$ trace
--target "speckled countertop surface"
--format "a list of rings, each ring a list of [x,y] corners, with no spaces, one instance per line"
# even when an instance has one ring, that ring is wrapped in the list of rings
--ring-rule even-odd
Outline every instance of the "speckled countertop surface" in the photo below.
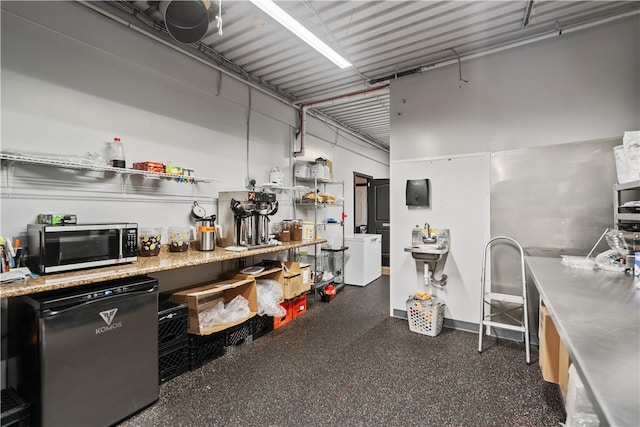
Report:
[[[80,270],[73,272],[54,274],[32,278],[24,282],[3,284],[0,290],[0,298],[7,298],[47,291],[89,284],[109,280],[199,265],[282,251],[327,242],[320,239],[311,241],[287,242],[279,246],[270,246],[249,250],[245,252],[233,252],[227,251],[222,248],[217,248],[213,251],[199,251],[192,248],[185,252],[169,252],[165,246],[158,256],[144,257],[139,257],[137,262],[108,267]]]

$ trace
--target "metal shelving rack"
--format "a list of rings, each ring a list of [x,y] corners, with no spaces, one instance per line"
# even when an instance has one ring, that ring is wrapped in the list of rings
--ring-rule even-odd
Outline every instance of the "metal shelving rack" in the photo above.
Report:
[[[344,181],[336,181],[325,179],[311,178],[294,176],[294,188],[305,187],[300,184],[307,184],[306,187],[313,186],[310,190],[315,192],[316,196],[313,200],[305,201],[302,200],[302,194],[295,194],[294,213],[297,218],[299,208],[305,209],[304,215],[308,217],[308,208],[313,209],[313,221],[315,228],[315,235],[318,235],[320,230],[327,231],[329,227],[341,226],[340,234],[341,238],[339,248],[324,247],[316,245],[313,257],[314,267],[316,274],[323,268],[323,261],[325,257],[333,257],[333,277],[329,279],[323,278],[312,285],[312,289],[315,295],[328,284],[333,283],[338,291],[345,286],[344,281],[344,263],[345,265],[344,253],[347,248],[344,245],[345,238],[344,223],[344,204],[343,200],[336,201],[336,203],[319,202],[317,196],[326,192],[328,187],[339,188],[340,193],[339,197],[344,197]],[[328,222],[327,210],[332,208],[340,208],[339,218],[334,222]],[[311,165],[315,163],[311,161],[299,161],[296,163],[305,163]],[[322,218],[320,218],[320,212],[322,212]],[[336,256],[339,260],[335,260]]]
[[[620,229],[621,224],[626,230],[630,227],[634,229],[628,231],[640,231],[640,206],[638,207],[629,208],[630,212],[620,212],[625,209],[622,205],[627,201],[633,200],[638,201],[640,200],[640,181],[633,181],[622,184],[614,184],[613,189],[614,223],[615,229]]]
[[[113,173],[122,176],[122,191],[124,196],[126,180],[129,176],[141,176],[147,178],[172,180],[179,182],[192,184],[203,183],[210,183],[216,181],[222,181],[211,178],[195,177],[155,172],[126,168],[120,168],[103,165],[87,164],[69,161],[33,156],[5,153],[0,153],[0,159],[9,167],[5,167],[7,187],[10,195],[12,186],[14,170],[14,165],[18,163],[61,168],[65,169]]]

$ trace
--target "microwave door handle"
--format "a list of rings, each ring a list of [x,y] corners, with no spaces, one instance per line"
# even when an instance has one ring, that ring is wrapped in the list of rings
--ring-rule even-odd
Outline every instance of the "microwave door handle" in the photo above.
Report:
[[[123,238],[123,230],[122,228],[118,228],[118,250],[119,252],[118,257],[119,259],[123,259],[124,258],[123,249],[123,243],[124,245]]]

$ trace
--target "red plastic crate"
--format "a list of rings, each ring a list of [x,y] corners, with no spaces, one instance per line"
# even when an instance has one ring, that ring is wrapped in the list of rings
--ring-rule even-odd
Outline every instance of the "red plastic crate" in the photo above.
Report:
[[[290,310],[292,318],[296,318],[306,312],[307,306],[306,293],[289,302],[290,304]]]
[[[287,301],[280,303],[280,305],[286,310],[286,314],[282,317],[274,317],[274,330],[284,325],[292,320],[292,313],[290,308],[291,302]]]

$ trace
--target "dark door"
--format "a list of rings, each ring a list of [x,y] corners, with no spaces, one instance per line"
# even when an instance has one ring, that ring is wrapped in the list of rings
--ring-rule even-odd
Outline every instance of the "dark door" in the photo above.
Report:
[[[368,193],[368,233],[373,234],[378,234],[382,235],[382,266],[390,266],[390,190],[389,179],[374,179],[369,182],[371,182]]]

